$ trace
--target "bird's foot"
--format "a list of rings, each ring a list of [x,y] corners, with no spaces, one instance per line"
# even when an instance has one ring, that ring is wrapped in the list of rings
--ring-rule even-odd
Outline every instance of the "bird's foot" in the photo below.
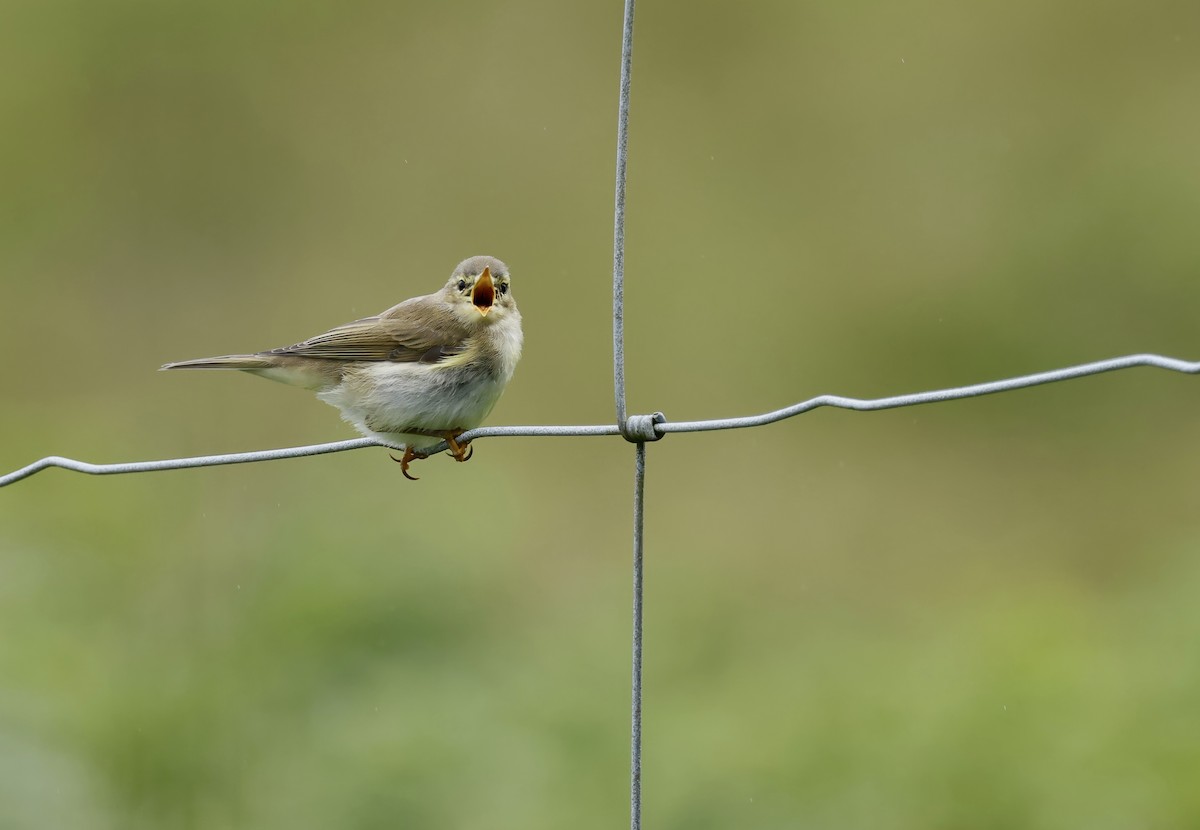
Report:
[[[461,463],[469,460],[473,455],[473,446],[468,442],[459,443],[457,439],[466,431],[462,429],[458,429],[445,432],[442,434],[449,445],[450,451],[455,460]]]
[[[429,430],[409,427],[404,428],[403,432],[445,439],[449,447],[449,452],[455,460],[461,463],[469,460],[473,455],[473,446],[468,442],[459,442],[459,437],[467,431],[460,428],[444,431]],[[392,456],[392,460],[402,465],[402,473],[411,480],[419,480],[408,472],[410,463],[414,460],[428,458],[428,453],[419,451],[410,446],[406,446],[403,457],[399,458]]]
[[[402,458],[397,458],[393,455],[389,454],[393,461],[401,464],[402,473],[407,479],[415,481],[420,479],[409,473],[409,466],[412,461],[427,458],[427,455],[419,452],[411,446],[406,446]]]

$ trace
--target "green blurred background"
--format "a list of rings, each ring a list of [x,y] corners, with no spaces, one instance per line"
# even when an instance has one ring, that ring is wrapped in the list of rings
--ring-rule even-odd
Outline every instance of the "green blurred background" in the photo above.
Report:
[[[52,453],[110,462],[266,448],[353,437],[334,411],[302,391],[228,373],[157,375],[161,362],[286,344],[438,286],[461,257],[488,252],[509,262],[526,324],[526,357],[490,423],[593,423],[611,420],[611,189],[621,13],[620,2],[3,0],[0,4],[1,471]],[[671,436],[648,449],[645,818],[653,828],[933,828],[1184,827],[1200,825],[1200,533],[1196,378],[1145,369],[977,400],[871,414],[824,410],[758,431]],[[264,464],[98,479],[53,470],[0,492],[0,828],[612,828],[626,823],[631,448],[618,438],[481,441],[471,465],[424,461],[414,485],[378,450]],[[1200,7],[1194,2],[643,2],[639,9],[630,156],[627,315],[631,410],[687,419],[756,413],[824,393],[873,397],[969,383],[1145,350],[1199,359]]]

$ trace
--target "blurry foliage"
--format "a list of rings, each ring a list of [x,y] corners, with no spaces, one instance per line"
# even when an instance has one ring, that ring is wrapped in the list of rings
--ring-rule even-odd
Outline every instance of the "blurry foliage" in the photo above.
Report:
[[[488,252],[509,261],[527,326],[527,354],[493,423],[588,423],[609,420],[611,186],[620,4],[57,0],[0,2],[0,345],[4,352],[1,469],[53,452],[102,462],[279,446],[350,436],[333,411],[298,390],[230,375],[156,375],[162,361],[281,345],[435,288],[461,257]],[[869,415],[824,411],[749,433],[672,436],[649,449],[645,794],[648,827],[938,828],[1192,826],[1200,822],[1200,670],[1190,658],[1200,644],[1200,522],[1194,507],[1199,389],[1190,378],[1142,370],[985,399]],[[626,821],[630,450],[618,439],[491,439],[463,466],[431,459],[412,485],[381,452],[99,480],[52,470],[0,494],[0,823],[2,828],[610,827]],[[1143,350],[1196,359],[1200,198],[1200,7],[1188,2],[720,3],[641,3],[636,37],[629,217],[627,313],[631,408],[685,419],[752,413],[825,392],[872,396],[978,381]]]

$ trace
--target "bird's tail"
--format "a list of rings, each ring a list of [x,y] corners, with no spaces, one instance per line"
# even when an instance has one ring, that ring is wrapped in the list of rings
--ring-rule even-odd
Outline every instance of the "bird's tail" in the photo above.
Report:
[[[341,382],[341,362],[270,354],[243,354],[212,357],[164,364],[160,370],[185,369],[234,369],[248,372],[271,380],[320,392]]]
[[[270,369],[277,363],[268,357],[257,355],[228,355],[168,363],[162,366],[160,370],[185,369],[224,369],[255,370]]]

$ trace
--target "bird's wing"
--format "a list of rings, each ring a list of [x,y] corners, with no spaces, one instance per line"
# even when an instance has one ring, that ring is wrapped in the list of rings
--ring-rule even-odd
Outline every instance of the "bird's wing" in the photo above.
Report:
[[[348,323],[297,344],[262,353],[348,361],[379,361],[436,363],[467,349],[470,332],[435,294],[406,301],[378,315]]]

